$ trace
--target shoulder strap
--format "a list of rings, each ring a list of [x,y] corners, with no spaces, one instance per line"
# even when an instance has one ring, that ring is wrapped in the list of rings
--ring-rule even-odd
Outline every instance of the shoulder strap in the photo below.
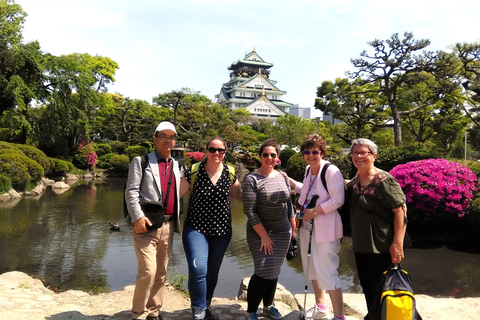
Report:
[[[174,174],[174,170],[173,168],[175,164],[175,163],[172,159],[171,164],[171,165],[169,177],[167,185],[167,191],[165,199],[165,202],[162,201],[162,205],[166,210],[167,206],[169,197],[169,193],[171,188],[172,181],[172,177]],[[169,162],[166,162],[166,166],[168,163]]]
[[[328,193],[329,193],[326,181],[326,172],[330,164],[331,163],[327,163],[329,162],[325,163],[322,169],[321,174],[321,180],[323,185],[327,192]]]
[[[199,167],[201,162],[196,162],[198,163],[194,163],[191,168],[191,172],[190,187],[190,193],[193,189],[193,188],[196,178],[198,174]]]
[[[231,184],[233,185],[235,177],[235,168],[232,166],[227,164],[228,170],[229,170],[230,180]]]
[[[141,182],[140,181],[140,186],[142,185],[145,171],[146,167],[148,163],[148,154],[144,154],[141,158],[142,175]]]

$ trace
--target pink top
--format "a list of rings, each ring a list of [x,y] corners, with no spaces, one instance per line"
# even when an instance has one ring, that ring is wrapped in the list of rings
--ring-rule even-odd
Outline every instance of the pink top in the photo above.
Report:
[[[325,213],[316,215],[314,219],[314,228],[317,242],[329,242],[343,237],[343,227],[340,216],[337,210],[344,202],[345,193],[344,180],[340,171],[335,165],[330,165],[327,169],[325,176],[329,193],[324,189],[320,176],[324,164],[328,161],[322,160],[318,174],[311,187],[313,194],[319,195],[315,206],[320,206]],[[300,194],[298,203],[303,205],[306,199],[312,175],[311,171],[307,165],[305,174],[309,171],[307,176],[304,179],[303,183],[298,182],[295,187],[295,191]]]
[[[173,164],[173,162],[169,160],[168,162],[162,161],[158,163],[159,171],[160,178],[161,190],[165,190],[162,193],[162,202],[165,203],[168,185],[168,180],[170,176],[171,171],[171,167]],[[168,202],[167,201],[167,206],[165,214],[167,215],[171,215],[174,213],[175,199],[175,177],[172,176]]]

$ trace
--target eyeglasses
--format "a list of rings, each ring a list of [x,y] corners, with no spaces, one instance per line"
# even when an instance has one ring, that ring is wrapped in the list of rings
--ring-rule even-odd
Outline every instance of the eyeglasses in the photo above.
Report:
[[[352,157],[365,157],[369,154],[373,154],[370,152],[354,152],[356,153],[352,153]]]
[[[277,157],[277,154],[273,153],[269,154],[267,153],[263,153],[262,156],[264,158],[266,158],[270,156],[270,157],[275,158]]]
[[[214,153],[218,152],[220,154],[224,154],[226,150],[227,149],[222,148],[218,148],[210,147],[207,149],[209,153]]]
[[[165,135],[166,134],[161,134],[156,137],[160,139],[175,140],[176,138],[176,136],[175,135],[171,136]]]
[[[307,150],[303,151],[304,156],[305,155],[308,155],[313,154],[311,155],[316,155],[320,154],[320,151],[316,150],[312,151]]]

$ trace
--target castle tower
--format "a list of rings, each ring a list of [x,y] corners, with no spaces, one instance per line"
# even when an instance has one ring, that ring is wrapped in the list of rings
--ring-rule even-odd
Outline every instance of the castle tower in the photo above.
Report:
[[[232,63],[228,70],[230,70],[230,80],[222,85],[221,91],[216,97],[218,103],[229,106],[233,110],[240,108],[246,108],[251,114],[253,119],[261,119],[270,121],[275,124],[280,116],[288,113],[288,108],[292,107],[293,104],[283,101],[281,97],[287,93],[276,87],[276,81],[270,80],[270,69],[274,64],[266,62],[256,53],[255,49],[242,59]]]

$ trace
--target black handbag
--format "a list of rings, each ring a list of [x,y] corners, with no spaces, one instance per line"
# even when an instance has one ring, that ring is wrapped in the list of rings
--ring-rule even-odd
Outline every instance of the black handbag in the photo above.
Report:
[[[292,238],[294,239],[291,239],[289,247],[286,255],[286,259],[289,261],[297,257],[298,253],[297,251],[298,249],[296,238]]]
[[[150,221],[152,224],[151,226],[147,225],[147,230],[152,230],[157,229],[162,227],[164,220],[164,215],[166,210],[163,206],[154,204],[142,204],[141,207],[144,214]]]

